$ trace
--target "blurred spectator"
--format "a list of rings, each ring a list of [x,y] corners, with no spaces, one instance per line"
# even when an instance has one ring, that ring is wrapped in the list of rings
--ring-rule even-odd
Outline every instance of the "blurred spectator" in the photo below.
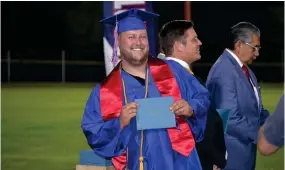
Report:
[[[272,154],[278,150],[279,148],[284,146],[284,94],[283,94],[280,99],[276,107],[274,112],[266,121],[264,125],[260,128],[259,133],[258,145],[258,149],[261,154],[265,156],[268,156]]]

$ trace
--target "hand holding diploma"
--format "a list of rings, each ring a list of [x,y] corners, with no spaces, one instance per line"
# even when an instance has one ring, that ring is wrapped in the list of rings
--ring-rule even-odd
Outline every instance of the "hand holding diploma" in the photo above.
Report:
[[[120,115],[120,128],[122,129],[127,126],[130,122],[131,118],[134,118],[132,117],[136,116],[138,105],[138,104],[134,102],[130,102],[132,103],[129,103],[122,107],[122,109]]]
[[[171,105],[170,110],[176,114],[176,115],[180,116],[184,116],[189,117],[193,115],[193,110],[189,104],[188,103],[188,102],[182,99],[179,100],[175,102]]]

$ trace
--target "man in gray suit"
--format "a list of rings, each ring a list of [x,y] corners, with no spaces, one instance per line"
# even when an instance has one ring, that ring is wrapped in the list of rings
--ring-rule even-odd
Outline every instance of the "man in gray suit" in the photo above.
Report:
[[[258,145],[258,149],[261,154],[265,156],[268,156],[274,153],[282,147],[284,146],[284,93],[280,98],[278,103],[273,113],[266,121],[264,125],[260,128],[259,132]]]
[[[230,115],[227,124],[227,128],[225,137],[225,141],[228,155],[226,170],[254,170],[255,166],[258,130],[263,125],[265,120],[269,115],[268,111],[263,108],[260,91],[257,80],[254,74],[248,66],[250,64],[259,56],[260,42],[260,30],[252,24],[247,22],[242,22],[235,25],[231,28],[227,37],[227,47],[210,70],[206,83],[207,87],[211,94],[211,103],[218,109],[230,109]]]

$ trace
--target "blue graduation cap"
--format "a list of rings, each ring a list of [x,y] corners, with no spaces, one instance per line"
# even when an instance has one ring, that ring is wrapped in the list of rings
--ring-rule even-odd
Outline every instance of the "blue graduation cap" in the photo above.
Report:
[[[102,23],[111,25],[115,26],[114,40],[113,53],[112,61],[114,66],[114,68],[118,61],[117,50],[117,41],[118,33],[134,30],[137,30],[146,29],[146,25],[145,25],[144,21],[147,21],[159,16],[159,15],[154,13],[137,9],[133,8],[126,11],[120,13],[116,15],[105,18],[100,21]]]
[[[120,13],[116,15],[105,18],[100,21],[102,23],[109,24],[114,26],[118,26],[117,31],[117,33],[126,32],[126,31],[135,30],[146,29],[144,21],[147,21],[151,19],[159,16],[159,15],[154,13],[137,9],[133,8],[126,11]]]

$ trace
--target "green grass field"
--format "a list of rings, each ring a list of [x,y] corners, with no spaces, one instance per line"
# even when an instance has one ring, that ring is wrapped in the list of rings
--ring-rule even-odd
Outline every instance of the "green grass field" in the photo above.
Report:
[[[16,84],[11,85],[2,85],[2,164],[2,170],[71,170],[75,169],[75,165],[79,163],[79,151],[85,149],[89,149],[80,127],[81,120],[85,103],[92,89],[93,84],[78,84],[56,85],[49,84],[45,85],[41,84],[24,85]],[[264,106],[272,112],[279,98],[283,91],[283,84],[267,85],[269,84],[262,84],[262,96]],[[274,155],[269,157],[263,157],[258,154],[257,161],[257,170],[284,170],[284,156],[283,149]]]

